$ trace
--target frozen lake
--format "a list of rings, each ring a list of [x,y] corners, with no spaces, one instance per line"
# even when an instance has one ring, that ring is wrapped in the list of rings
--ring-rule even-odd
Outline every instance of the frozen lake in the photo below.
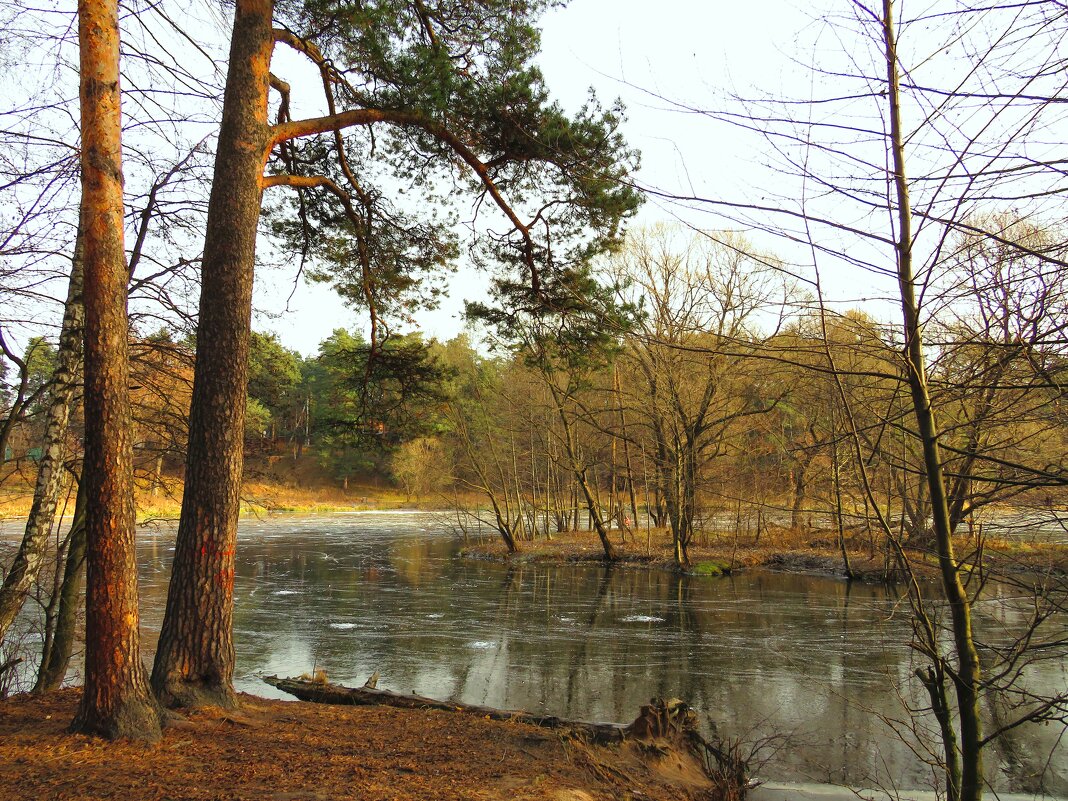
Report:
[[[892,588],[813,577],[754,571],[724,578],[686,577],[656,571],[606,570],[595,566],[508,565],[455,558],[461,543],[428,513],[396,512],[250,518],[241,521],[235,591],[235,635],[238,688],[261,696],[277,693],[258,677],[325,670],[333,683],[361,684],[377,669],[380,687],[446,699],[588,719],[629,721],[652,694],[683,698],[728,736],[754,739],[783,734],[790,736],[759,774],[779,782],[921,789],[931,787],[932,775],[906,743],[891,735],[884,719],[904,719],[906,701],[915,701],[908,607]],[[1017,730],[986,761],[999,767],[996,785],[1006,790],[1068,797],[1068,751],[1056,746],[1064,728],[1028,726]],[[175,529],[169,527],[140,533],[139,556],[145,646],[154,645],[165,601]],[[1048,662],[1030,676],[1039,692],[1068,686],[1068,671],[1062,662]],[[1012,626],[1012,616],[993,589],[990,603],[977,609],[978,625]],[[1050,766],[1042,783],[1033,777],[1048,759]],[[5,540],[19,535],[8,525]]]

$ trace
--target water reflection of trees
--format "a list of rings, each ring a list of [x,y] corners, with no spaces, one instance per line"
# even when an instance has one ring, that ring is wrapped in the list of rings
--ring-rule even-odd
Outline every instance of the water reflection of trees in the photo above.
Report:
[[[382,687],[507,708],[541,710],[574,717],[625,720],[653,694],[683,697],[729,733],[752,731],[755,736],[797,729],[796,740],[775,770],[780,778],[860,782],[879,779],[878,771],[890,772],[902,786],[919,786],[928,779],[902,744],[889,739],[878,715],[902,715],[894,686],[908,686],[913,665],[906,643],[908,621],[896,612],[897,598],[884,587],[805,576],[755,573],[715,579],[658,572],[517,563],[510,566],[453,559],[451,541],[409,536],[362,541],[311,531],[298,536],[249,538],[239,551],[235,618],[241,688],[264,693],[255,676],[266,671],[293,674],[323,667],[333,681],[361,684],[374,669],[382,673]],[[153,626],[153,608],[163,609],[168,557],[166,537],[142,551],[145,625]],[[1025,789],[1039,741],[1021,731],[1019,743],[1009,740],[1002,753],[1015,786]],[[982,627],[1011,629],[1019,613],[1009,604],[997,603]],[[1041,680],[1065,682],[1062,673]]]

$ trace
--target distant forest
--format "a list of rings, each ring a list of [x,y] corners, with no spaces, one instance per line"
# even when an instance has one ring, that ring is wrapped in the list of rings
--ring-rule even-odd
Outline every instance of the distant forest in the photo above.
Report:
[[[585,315],[490,320],[490,346],[476,347],[466,334],[443,343],[415,333],[386,335],[372,347],[359,333],[337,329],[309,359],[287,349],[274,334],[252,333],[245,446],[251,457],[314,459],[338,486],[370,478],[392,482],[411,500],[486,506],[509,541],[594,524],[624,527],[641,518],[675,530],[683,550],[697,532],[734,525],[758,532],[763,525],[872,527],[872,502],[910,538],[927,538],[930,514],[919,441],[909,434],[910,404],[901,345],[894,330],[859,311],[835,313],[821,307],[741,238],[692,239],[668,228],[633,234],[626,249],[603,264],[602,308],[590,303]],[[1043,344],[1067,316],[1068,285],[1047,280],[1038,260],[964,236],[945,259],[946,296],[928,327],[931,394],[941,412],[954,525],[1001,501],[1042,506],[1061,494],[1068,430],[1059,399],[1068,360]],[[195,344],[161,331],[134,341],[131,357],[137,464],[141,481],[150,484],[184,465]],[[10,438],[9,457],[32,456],[43,400],[37,398]],[[30,348],[31,394],[44,393],[55,352],[39,340]],[[1020,222],[1010,228],[1016,237],[1039,236]]]

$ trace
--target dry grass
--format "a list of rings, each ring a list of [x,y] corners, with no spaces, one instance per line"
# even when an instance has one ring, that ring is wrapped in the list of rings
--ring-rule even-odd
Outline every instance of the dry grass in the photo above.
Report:
[[[712,575],[759,567],[798,572],[845,575],[843,559],[834,531],[800,530],[772,526],[755,536],[741,537],[725,533],[698,534],[689,548],[692,573]],[[982,555],[984,565],[992,571],[1005,574],[1049,571],[1068,576],[1068,548],[1054,544],[1020,543],[1013,541],[992,541],[985,543]],[[520,553],[510,558],[542,562],[595,561],[603,558],[603,551],[595,533],[588,531],[553,533],[551,539],[519,542]],[[624,536],[616,529],[611,536],[622,563],[657,569],[676,570],[670,533],[667,529],[640,530]],[[872,543],[865,531],[847,535],[847,551],[853,576],[867,580],[895,580],[899,578],[892,553],[880,542]],[[921,577],[934,578],[937,573],[937,558],[930,550],[916,548],[909,551],[910,563]],[[501,542],[494,540],[465,548],[465,555],[481,558],[506,559],[509,555]],[[968,556],[975,548],[967,536],[961,536],[957,545],[959,556]]]
[[[241,495],[243,513],[250,514],[275,511],[315,513],[361,509],[390,509],[416,506],[393,488],[353,482],[347,490],[330,480],[306,460],[300,471],[269,465],[262,459],[249,459]],[[138,475],[135,481],[135,502],[139,520],[176,519],[180,513],[184,484],[177,476],[165,475],[160,479]],[[32,502],[34,475],[30,465],[7,464],[0,476],[0,519],[25,519]],[[69,514],[73,509],[75,487],[69,481],[60,508]]]

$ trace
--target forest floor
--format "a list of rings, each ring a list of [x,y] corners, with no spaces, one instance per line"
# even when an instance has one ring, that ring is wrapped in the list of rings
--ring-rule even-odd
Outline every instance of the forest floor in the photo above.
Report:
[[[115,798],[130,801],[161,799],[278,801],[452,799],[459,801],[581,801],[659,799],[663,801],[711,799],[710,784],[695,759],[671,751],[659,756],[631,741],[618,746],[594,746],[532,725],[491,720],[465,713],[372,707],[340,707],[243,696],[239,711],[208,710],[195,713],[167,729],[157,743],[113,742],[65,732],[78,704],[79,690],[69,689],[39,697],[16,696],[0,702],[0,798],[38,798],[53,801]]]
[[[789,572],[846,577],[846,568],[834,532],[818,529],[801,531],[771,527],[760,538],[723,535],[698,535],[689,548],[690,574],[712,576],[728,574],[751,568],[761,568]],[[464,557],[547,563],[603,561],[603,550],[594,531],[554,533],[551,540],[541,539],[518,542],[519,553],[509,555],[502,541],[496,540],[466,546],[463,551]],[[1050,573],[1062,576],[1068,575],[1068,547],[1050,543],[989,540],[983,543],[982,560],[986,569],[999,576]],[[610,538],[618,553],[618,566],[676,571],[670,534],[666,529],[639,530],[624,537],[616,528]],[[869,581],[893,581],[901,579],[893,553],[871,545],[864,533],[846,539],[849,564],[854,578]],[[930,549],[910,548],[908,554],[914,570],[920,577],[936,577],[938,568],[936,555]],[[969,536],[961,536],[956,544],[958,558],[969,557],[975,550],[975,545]]]

